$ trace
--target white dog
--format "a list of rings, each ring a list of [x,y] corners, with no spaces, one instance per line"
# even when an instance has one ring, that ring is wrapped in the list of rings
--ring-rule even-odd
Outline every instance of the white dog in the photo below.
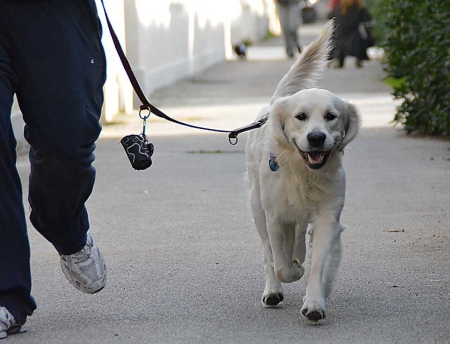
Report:
[[[311,267],[301,313],[311,321],[316,322],[325,318],[326,298],[331,291],[334,278],[340,263],[341,253],[340,235],[344,227],[340,223],[340,215],[344,205],[345,191],[345,174],[341,164],[343,149],[358,133],[360,121],[356,108],[328,91],[310,87],[326,67],[330,46],[330,39],[333,29],[333,22],[326,25],[321,34],[305,51],[280,82],[274,94],[271,104],[260,112],[258,120],[267,117],[267,123],[260,128],[250,133],[246,149],[247,170],[251,184],[251,204],[255,224],[263,243],[266,283],[261,303],[267,307],[276,307],[283,299],[282,283],[289,283],[300,279],[303,274],[306,249],[305,238],[308,224],[312,224],[314,238],[312,242]]]

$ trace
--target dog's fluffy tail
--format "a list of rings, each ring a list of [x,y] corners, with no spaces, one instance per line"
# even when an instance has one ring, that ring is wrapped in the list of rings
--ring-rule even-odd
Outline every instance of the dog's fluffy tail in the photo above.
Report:
[[[272,102],[278,98],[292,95],[303,89],[314,87],[315,83],[319,78],[327,66],[328,58],[332,48],[332,36],[334,28],[334,24],[332,20],[330,20],[323,29],[320,36],[309,45],[304,51],[299,58],[280,82],[272,98]]]

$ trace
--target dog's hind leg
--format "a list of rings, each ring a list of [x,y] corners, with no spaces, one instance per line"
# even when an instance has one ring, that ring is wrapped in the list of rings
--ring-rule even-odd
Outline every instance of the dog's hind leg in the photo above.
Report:
[[[342,227],[336,219],[322,218],[314,220],[314,239],[312,244],[311,269],[307,282],[306,293],[302,310],[302,314],[310,320],[315,322],[325,318],[326,304],[326,293],[328,288],[325,284],[334,277],[336,272],[329,269],[337,268],[339,262],[333,260],[340,260],[340,255],[333,255],[332,252],[340,252],[340,236]]]
[[[254,220],[256,226],[262,242],[264,257],[265,279],[265,287],[262,299],[263,306],[268,307],[276,307],[284,298],[281,282],[277,279],[274,270],[274,266],[273,257],[266,225],[266,215],[264,210],[262,207],[260,199],[259,188],[253,186],[251,193],[251,203]]]

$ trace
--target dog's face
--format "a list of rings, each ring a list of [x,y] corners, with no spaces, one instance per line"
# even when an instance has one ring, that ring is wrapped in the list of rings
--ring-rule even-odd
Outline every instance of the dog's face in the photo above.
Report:
[[[288,97],[282,98],[274,103],[271,110],[271,114],[275,138],[282,146],[288,144],[297,149],[307,167],[316,170],[322,168],[330,157],[337,149],[341,149],[355,137],[359,128],[359,117],[354,106],[346,102],[330,92],[322,89],[306,89]]]

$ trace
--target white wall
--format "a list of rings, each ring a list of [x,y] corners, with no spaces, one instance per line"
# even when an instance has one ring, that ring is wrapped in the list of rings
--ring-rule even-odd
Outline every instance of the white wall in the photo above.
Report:
[[[116,51],[107,26],[103,9],[100,0],[96,0],[99,17],[102,23],[103,31],[102,41],[107,58],[107,80],[104,87],[105,98],[102,119],[103,123],[111,122],[116,114],[121,112],[130,113],[133,109],[132,105],[133,91]],[[126,47],[125,32],[125,9],[124,0],[104,0],[108,15],[124,51],[127,55]]]
[[[272,0],[104,0],[114,28],[118,27],[123,35],[121,39],[130,63],[143,90],[147,96],[157,89],[205,69],[232,56],[232,45],[245,40],[257,42],[265,36],[269,28],[269,22],[277,19],[273,17],[274,8]],[[118,110],[127,112],[141,104],[134,94],[134,100],[130,105],[130,100],[122,98],[134,93],[124,84],[130,84],[122,75],[121,66],[115,62],[117,60],[114,48],[108,43],[109,33],[104,29],[104,43],[108,58],[108,81],[105,87],[105,100],[108,105],[112,101],[119,102],[118,108],[111,105],[105,111],[105,118],[113,118],[109,111]],[[122,7],[123,13],[117,8]],[[108,85],[111,81],[115,85]]]
[[[224,27],[224,21],[214,22],[204,14],[200,13],[195,5],[167,0],[146,1],[142,0],[126,0],[125,15],[127,26],[126,36],[128,57],[138,79],[145,93],[149,94],[156,89],[169,84],[184,76],[193,74],[225,58]]]
[[[240,0],[240,14],[232,20],[231,27],[231,43],[234,45],[243,41],[249,41],[255,43],[259,42],[269,31],[275,34],[280,34],[280,27],[278,18],[276,16],[276,12],[274,0]]]

